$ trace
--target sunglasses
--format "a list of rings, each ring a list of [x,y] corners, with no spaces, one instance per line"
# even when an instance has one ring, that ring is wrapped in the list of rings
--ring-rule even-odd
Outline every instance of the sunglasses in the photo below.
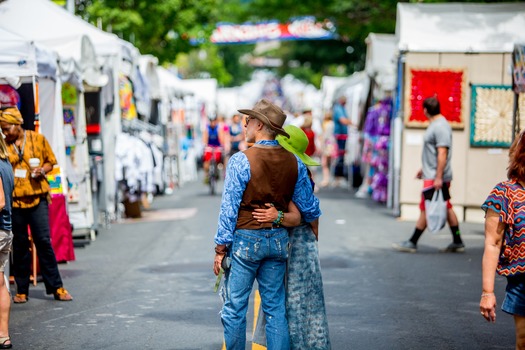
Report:
[[[254,120],[258,118],[256,118],[251,116],[247,116],[245,119],[245,125],[247,126],[251,120]]]

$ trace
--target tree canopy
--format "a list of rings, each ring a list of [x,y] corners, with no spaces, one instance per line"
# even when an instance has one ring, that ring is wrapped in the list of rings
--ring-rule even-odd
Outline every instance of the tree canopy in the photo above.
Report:
[[[176,64],[184,77],[215,77],[221,86],[236,86],[249,79],[252,69],[246,57],[253,54],[254,45],[214,45],[207,41],[218,22],[238,23],[263,21],[273,19],[284,23],[294,17],[312,15],[319,20],[329,19],[335,23],[338,36],[336,40],[328,40],[284,42],[279,47],[259,54],[280,59],[284,64],[275,70],[282,75],[290,73],[301,79],[319,86],[322,75],[349,75],[364,68],[366,50],[365,39],[369,33],[394,33],[397,1],[387,0],[304,0],[299,2],[295,0],[164,0],[160,1],[142,0],[76,0],[76,10],[79,15],[91,23],[116,34],[138,47],[141,53],[155,55],[163,65]],[[433,0],[409,2],[447,2]],[[197,40],[196,46],[191,39]],[[499,1],[481,1],[486,2],[503,2]]]

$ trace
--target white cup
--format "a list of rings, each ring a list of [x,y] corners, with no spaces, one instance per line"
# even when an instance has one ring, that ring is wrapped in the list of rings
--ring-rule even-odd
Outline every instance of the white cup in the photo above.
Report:
[[[30,158],[29,161],[29,165],[32,171],[40,166],[40,159],[38,158]],[[31,175],[32,177],[36,177],[36,176],[33,172]]]

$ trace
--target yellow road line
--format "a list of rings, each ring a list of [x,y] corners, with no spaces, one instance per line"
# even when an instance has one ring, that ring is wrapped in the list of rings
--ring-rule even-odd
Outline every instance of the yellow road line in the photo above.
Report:
[[[256,326],[259,315],[260,304],[261,300],[260,295],[258,290],[255,291],[254,302],[254,316],[253,331],[255,331]],[[267,348],[263,346],[258,344],[252,343],[252,350],[264,350]]]
[[[261,303],[260,295],[258,290],[255,291],[254,300],[254,314],[253,331],[255,331],[256,326],[259,315],[260,301]],[[252,343],[252,350],[266,350],[267,348],[263,346],[258,344]],[[223,340],[223,343],[222,350],[226,350],[226,346]]]

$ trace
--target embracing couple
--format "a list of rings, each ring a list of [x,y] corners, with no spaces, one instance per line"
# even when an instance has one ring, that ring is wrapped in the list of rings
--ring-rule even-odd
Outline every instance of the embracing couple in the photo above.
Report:
[[[240,109],[240,113],[247,115],[245,126],[246,141],[254,144],[250,149],[233,155],[228,164],[215,242],[214,274],[219,274],[223,260],[226,256],[231,263],[225,274],[225,284],[221,294],[224,300],[221,316],[227,349],[246,349],[246,315],[253,282],[257,279],[265,324],[263,333],[268,349],[330,348],[316,241],[318,220],[321,214],[318,200],[313,194],[313,185],[306,166],[301,159],[312,161],[303,154],[306,147],[302,134],[289,125],[285,131],[283,126],[286,116],[280,108],[263,98],[251,109]],[[305,276],[304,272],[293,274],[295,264],[304,263],[305,259],[312,259],[315,263],[311,274],[317,276],[312,290],[305,293],[304,287],[312,275]],[[312,310],[321,316],[301,313],[300,303],[304,303],[303,297],[318,297]],[[284,286],[289,255],[288,289]],[[289,231],[285,226],[296,227]]]

